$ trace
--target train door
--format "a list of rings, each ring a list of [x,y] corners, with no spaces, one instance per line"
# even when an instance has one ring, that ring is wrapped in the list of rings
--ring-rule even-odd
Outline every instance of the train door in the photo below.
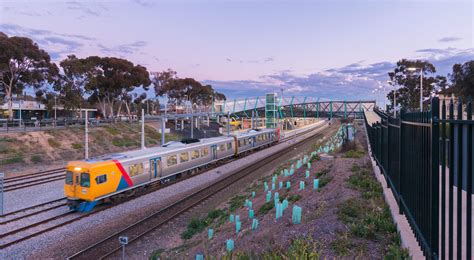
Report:
[[[252,147],[255,147],[256,143],[256,136],[253,136],[252,139]]]
[[[160,171],[161,173],[161,158],[159,157],[151,159],[150,160],[150,175],[152,179],[157,178],[161,176]]]
[[[212,154],[212,160],[216,160],[217,158],[217,145],[213,145],[211,146]]]

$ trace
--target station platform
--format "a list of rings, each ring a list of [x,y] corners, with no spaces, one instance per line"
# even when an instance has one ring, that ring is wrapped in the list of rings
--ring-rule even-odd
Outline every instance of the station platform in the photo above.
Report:
[[[380,117],[374,112],[373,111],[369,111],[365,110],[364,113],[367,119],[367,120],[370,125],[374,123],[377,123],[381,121]]]

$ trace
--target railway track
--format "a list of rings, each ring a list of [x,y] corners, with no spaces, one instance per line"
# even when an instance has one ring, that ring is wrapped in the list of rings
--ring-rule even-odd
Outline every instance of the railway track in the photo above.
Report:
[[[4,181],[4,192],[6,192],[25,188],[30,187],[55,181],[64,179],[65,173],[63,168],[59,169],[56,169],[45,171],[24,175],[7,178]]]
[[[276,163],[278,159],[286,154],[290,150],[305,146],[308,143],[320,138],[333,131],[334,127],[329,127],[300,142],[292,144],[286,148],[271,155],[241,170],[237,170],[223,178],[193,193],[146,217],[107,237],[68,257],[68,259],[103,259],[108,257],[120,250],[121,248],[118,244],[118,237],[124,235],[128,236],[130,244],[140,239],[140,238],[172,220],[183,213],[188,211],[224,189],[230,186],[242,178],[251,174],[256,170],[265,165],[272,163]]]
[[[43,213],[66,205],[66,197],[54,200],[42,203],[25,208],[10,212],[1,216],[0,226],[2,225],[22,219]]]
[[[31,238],[49,231],[66,225],[112,207],[117,204],[111,204],[100,207],[93,211],[88,213],[78,213],[70,211],[66,209],[63,211],[35,222],[12,229],[4,233],[0,234],[0,238],[2,242],[0,245],[0,249],[5,248]],[[5,219],[0,224],[9,224],[35,216],[35,220],[43,213],[64,207],[66,207],[66,198],[61,198],[59,199],[43,203],[5,214],[0,218]],[[317,130],[325,125],[321,125],[307,130],[303,130],[295,135],[290,136],[282,139],[281,142],[284,142],[309,132]],[[46,171],[48,172],[36,173],[49,179],[51,174],[57,174],[61,169]],[[156,190],[175,183],[174,182],[163,185],[157,186],[144,193],[145,194],[156,191]],[[13,180],[24,180],[29,178],[26,176],[20,176],[16,177],[12,177]],[[194,175],[181,178],[182,180],[196,176]],[[136,196],[120,202],[122,203],[138,196]],[[202,172],[209,170],[209,167]],[[14,216],[11,218],[7,218],[10,216]]]

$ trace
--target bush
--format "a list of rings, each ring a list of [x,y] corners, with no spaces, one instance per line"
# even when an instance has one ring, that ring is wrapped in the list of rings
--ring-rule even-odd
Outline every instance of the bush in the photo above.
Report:
[[[195,234],[202,232],[207,226],[208,225],[206,221],[207,220],[199,219],[193,219],[188,223],[187,230],[182,233],[181,236],[182,239],[188,239],[192,238]]]
[[[302,197],[302,196],[298,194],[299,195],[292,195],[288,197],[288,201],[291,202],[295,202],[301,199]]]
[[[267,213],[274,208],[274,202],[270,201],[272,202],[267,202],[262,205],[259,209],[258,212],[263,215]]]
[[[48,143],[51,147],[55,148],[59,148],[61,145],[59,142],[52,138],[50,138],[48,139]]]
[[[134,146],[138,143],[137,142],[127,137],[122,137],[124,138],[115,138],[112,140],[112,144],[115,146],[122,147],[129,147]]]
[[[237,209],[243,206],[246,197],[243,195],[237,195],[232,198],[231,199],[229,203],[229,208],[230,212],[234,212]]]
[[[80,143],[74,143],[70,146],[74,149],[82,149],[83,147],[84,146]]]
[[[37,155],[32,155],[34,156],[31,156],[30,160],[32,161],[30,162],[37,163],[42,162],[43,160],[41,156]]]

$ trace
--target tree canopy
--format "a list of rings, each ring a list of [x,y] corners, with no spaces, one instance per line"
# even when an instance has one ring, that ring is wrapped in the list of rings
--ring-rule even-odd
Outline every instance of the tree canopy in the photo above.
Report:
[[[224,100],[226,99],[225,95],[214,90],[211,85],[204,85],[192,78],[178,78],[176,72],[169,69],[162,72],[154,73],[154,77],[153,81],[155,92],[157,96],[162,96],[166,95],[168,98],[170,103],[174,103],[183,104],[183,102],[189,100],[192,104],[203,105],[210,105],[213,100]]]
[[[388,73],[391,83],[397,87],[396,94],[397,103],[404,109],[409,110],[414,110],[419,109],[420,95],[420,84],[421,70],[423,73],[423,97],[428,98],[436,91],[440,89],[444,89],[446,87],[447,83],[446,77],[442,76],[429,76],[437,71],[436,70],[435,66],[431,63],[427,61],[402,59],[403,60],[398,61],[394,70]],[[387,96],[390,100],[392,109],[393,109],[393,102],[394,90],[391,90]],[[408,68],[416,68],[418,71],[412,71]]]
[[[458,96],[465,98],[470,98],[474,97],[474,61],[469,61],[462,64],[455,64],[453,67],[453,73],[448,75],[452,83],[450,90]]]
[[[5,34],[1,32],[0,37],[0,90],[7,99],[9,116],[9,120],[13,118],[12,103],[12,98],[14,94],[21,94],[27,85],[39,89],[46,83],[53,83],[59,72],[57,65],[52,63],[49,54],[45,51],[39,48],[37,44],[30,39],[25,37],[9,37]]]

